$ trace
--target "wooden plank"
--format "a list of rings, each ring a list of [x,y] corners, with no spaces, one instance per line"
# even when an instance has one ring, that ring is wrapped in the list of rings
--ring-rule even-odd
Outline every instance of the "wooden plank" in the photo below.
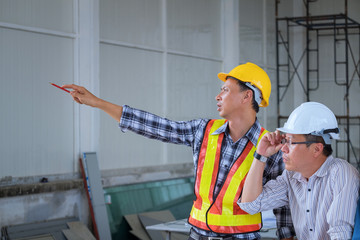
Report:
[[[157,221],[166,224],[170,224],[174,222],[175,218],[169,210],[165,210],[163,211],[148,212],[140,213],[139,216],[140,220],[141,219],[143,224],[145,228],[148,226],[154,225],[153,223]],[[175,232],[170,231],[171,233],[171,240],[186,240],[188,239],[189,231],[185,230],[186,234]],[[162,239],[153,233],[151,229],[146,229],[146,230],[153,240],[154,239]],[[158,232],[162,234],[162,238],[165,239],[169,235],[169,231],[160,231]],[[184,218],[183,220],[179,220],[184,227],[185,229],[185,225],[187,221]],[[143,220],[150,220],[150,218],[151,218],[153,222],[149,222],[147,223]],[[144,219],[145,215],[149,219]]]
[[[164,240],[166,239],[164,235],[161,231],[151,230],[146,229],[147,226],[149,226],[162,223],[164,222],[147,216],[141,215],[139,213],[139,218],[143,226],[146,230],[152,240]]]
[[[67,228],[66,223],[65,225],[55,226],[50,227],[46,228],[47,227],[42,228],[38,228],[33,230],[29,230],[15,233],[8,234],[11,240],[12,239],[24,238],[28,237],[39,236],[46,234],[52,234],[57,232],[61,232],[62,230]],[[59,240],[61,240],[60,238]]]
[[[129,232],[134,235],[139,239],[142,240],[151,240],[145,229],[143,227],[139,219],[137,214],[132,214],[130,215],[125,215],[124,217],[130,226],[132,230]]]
[[[143,232],[136,231],[132,230],[130,230],[130,233],[135,236],[140,240],[150,240],[150,238],[145,231]]]
[[[52,232],[51,234],[55,240],[66,240],[66,238],[62,232],[62,230],[58,230],[60,231]]]
[[[62,231],[65,236],[67,240],[85,240],[79,236],[70,229],[65,229],[63,230]]]
[[[81,222],[69,222],[67,223],[71,231],[73,232],[81,238],[85,240],[96,240],[96,239],[87,227]]]
[[[138,214],[138,215],[144,216],[161,221],[161,222],[165,222],[174,221],[176,220],[171,211],[167,210],[162,210],[164,211],[160,211],[144,212]]]
[[[20,238],[16,238],[13,240],[55,240],[51,234],[47,234],[47,235],[36,236],[30,237]]]
[[[79,218],[75,218],[71,217],[72,218],[65,218],[50,220],[40,222],[28,223],[10,226],[6,226],[8,235],[9,234],[13,233],[26,232],[41,229],[48,229],[52,228],[57,229],[66,228],[66,222],[73,221],[77,221],[78,219]],[[44,233],[49,233],[49,231],[48,231]]]

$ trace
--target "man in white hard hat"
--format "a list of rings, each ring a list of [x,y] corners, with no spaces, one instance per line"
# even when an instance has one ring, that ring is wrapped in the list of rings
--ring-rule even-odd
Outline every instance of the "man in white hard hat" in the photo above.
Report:
[[[261,127],[256,117],[259,107],[264,107],[268,105],[271,88],[271,82],[265,71],[253,63],[247,63],[238,66],[228,73],[219,73],[218,77],[224,82],[220,92],[216,97],[218,112],[223,119],[197,119],[190,121],[172,121],[125,105],[121,106],[107,102],[94,96],[84,88],[76,85],[66,85],[62,87],[74,89],[71,94],[75,101],[102,109],[116,120],[123,131],[129,130],[144,136],[166,142],[186,145],[192,147],[196,176],[194,192],[196,196],[188,221],[193,226],[188,240],[200,240],[260,239],[259,231],[262,226],[261,214],[251,215],[247,214],[238,207],[237,202],[241,193],[244,180],[253,160],[253,153],[255,152],[258,140],[265,134],[266,130]],[[281,239],[290,239],[294,234],[290,214],[288,208],[274,210],[277,219],[278,227],[278,233]],[[281,174],[284,168],[280,154],[276,154],[270,158],[266,167],[266,172],[262,178],[264,183]]]
[[[254,160],[247,177],[239,205],[242,209],[250,214],[286,205],[290,206],[291,213],[297,238],[303,240],[350,239],[354,228],[354,221],[357,201],[359,194],[359,173],[354,167],[344,160],[332,157],[331,139],[339,139],[338,123],[332,111],[324,105],[316,102],[308,102],[302,104],[292,112],[284,126],[273,133],[268,133],[262,138],[254,155]],[[281,149],[282,150],[285,169],[282,175],[270,181],[263,187],[261,179],[267,159]]]

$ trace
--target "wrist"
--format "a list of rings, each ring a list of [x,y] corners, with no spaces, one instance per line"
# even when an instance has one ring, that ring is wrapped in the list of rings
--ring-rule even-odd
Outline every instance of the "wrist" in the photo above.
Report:
[[[110,103],[100,98],[96,97],[95,98],[93,102],[92,107],[98,108],[102,110],[104,110],[107,106]]]
[[[266,162],[268,159],[269,158],[260,154],[255,151],[253,156],[255,156],[253,157],[261,162],[266,163]]]

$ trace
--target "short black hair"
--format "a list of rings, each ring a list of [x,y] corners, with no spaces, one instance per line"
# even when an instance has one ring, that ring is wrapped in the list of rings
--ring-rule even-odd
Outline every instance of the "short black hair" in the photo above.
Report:
[[[253,92],[252,105],[253,108],[256,113],[260,112],[259,111],[259,106],[257,102],[255,100],[255,94],[253,90],[247,86],[246,87],[245,83],[238,79],[230,76],[225,79],[228,79],[230,78],[236,80],[239,86],[240,86],[240,90],[242,91],[251,90]]]
[[[324,137],[308,134],[303,135],[305,136],[306,141],[309,141],[321,143],[324,145],[323,152],[323,154],[327,157],[331,155],[333,151],[331,144],[326,144],[323,138]],[[306,143],[307,147],[308,147],[312,144],[310,143]]]

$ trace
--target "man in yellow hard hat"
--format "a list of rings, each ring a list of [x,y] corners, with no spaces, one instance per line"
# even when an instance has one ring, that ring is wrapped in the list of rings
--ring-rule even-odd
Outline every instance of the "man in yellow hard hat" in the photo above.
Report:
[[[186,145],[193,148],[193,159],[196,173],[195,188],[196,197],[188,221],[192,225],[189,240],[222,239],[260,239],[259,231],[262,226],[261,214],[250,215],[240,209],[237,204],[248,171],[251,165],[258,141],[267,131],[261,127],[256,115],[260,107],[268,106],[271,89],[271,82],[265,71],[253,63],[247,63],[238,66],[228,73],[219,73],[218,77],[224,82],[220,92],[216,97],[218,113],[224,119],[199,119],[178,122],[169,120],[125,105],[121,106],[108,102],[98,98],[82,87],[71,84],[62,87],[74,89],[71,94],[76,102],[98,108],[104,111],[116,120],[123,131],[129,130],[147,137],[171,143]],[[277,218],[279,239],[291,239],[294,234],[290,213],[288,208],[273,210]],[[263,183],[275,178],[281,174],[284,168],[281,158],[281,154],[276,154],[269,158],[263,178]]]

